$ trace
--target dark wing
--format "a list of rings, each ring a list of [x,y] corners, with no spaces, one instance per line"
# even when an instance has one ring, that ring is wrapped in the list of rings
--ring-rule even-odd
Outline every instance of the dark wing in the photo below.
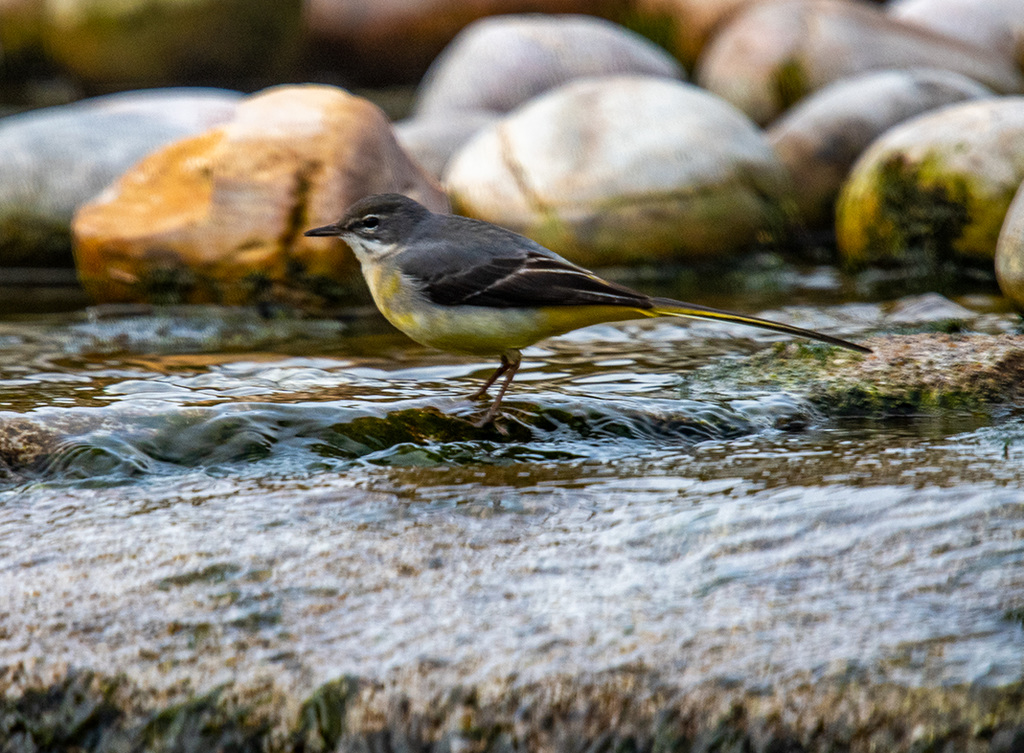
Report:
[[[527,238],[497,227],[463,218],[447,217],[442,237],[460,239],[444,241],[419,236],[414,253],[403,252],[400,267],[432,302],[445,306],[471,305],[495,308],[526,308],[546,306],[605,305],[650,309],[653,305],[649,297],[605,280],[569,262]]]

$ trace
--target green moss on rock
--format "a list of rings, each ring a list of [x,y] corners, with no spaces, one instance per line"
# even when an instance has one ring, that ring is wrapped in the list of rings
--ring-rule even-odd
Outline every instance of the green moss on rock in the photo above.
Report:
[[[293,747],[306,753],[328,753],[337,749],[343,737],[348,730],[347,719],[348,706],[355,697],[359,688],[358,677],[345,677],[320,686],[301,706],[297,728],[292,735]]]
[[[690,393],[710,390],[737,390],[762,389],[783,390],[803,395],[826,415],[876,417],[954,412],[987,413],[999,406],[1012,405],[1024,398],[1024,336],[925,334],[879,337],[864,342],[875,351],[867,356],[816,344],[785,344],[728,365],[714,365],[693,374]]]
[[[688,50],[683,50],[678,42],[677,21],[670,12],[659,12],[658,9],[643,10],[633,7],[626,7],[616,14],[614,20],[619,24],[645,37],[670,53],[682,59],[684,63],[692,64],[693,60],[686,60]]]
[[[879,237],[879,242],[889,244],[888,252],[897,257],[901,254],[918,254],[925,265],[934,266],[955,256],[956,246],[971,218],[968,208],[968,189],[963,176],[950,175],[943,182],[937,170],[929,171],[927,165],[913,164],[898,154],[882,163],[879,170],[880,210],[881,227],[891,228],[891,235],[887,238]]]
[[[964,176],[944,173],[935,162],[915,163],[898,154],[887,158],[866,172],[855,175],[840,199],[838,230],[845,259],[854,266],[880,262],[918,268],[928,272],[938,271],[943,264],[959,257],[960,243],[966,228],[972,220],[970,209],[970,189]]]
[[[795,58],[789,58],[781,63],[774,72],[772,82],[778,111],[785,111],[806,95],[810,89],[807,79],[807,74],[801,61]]]
[[[125,737],[143,745],[145,750],[160,751],[233,751],[237,753],[263,753],[271,724],[252,713],[248,706],[239,706],[223,697],[223,687],[210,692],[155,711],[140,729],[125,729]]]
[[[60,267],[70,267],[74,266],[70,229],[67,224],[56,223],[43,217],[23,213],[5,215],[0,221],[0,268],[7,266]]]
[[[69,70],[93,86],[102,89],[153,86],[195,81],[236,80],[247,82],[285,77],[297,58],[301,3],[296,0],[201,0],[148,0],[144,2],[110,2],[106,0],[87,0],[49,11],[43,32],[47,50]]]

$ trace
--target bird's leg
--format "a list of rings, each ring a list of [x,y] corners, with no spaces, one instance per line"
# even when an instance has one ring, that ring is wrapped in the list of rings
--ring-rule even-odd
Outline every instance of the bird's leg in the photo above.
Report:
[[[477,428],[481,428],[492,422],[499,414],[502,400],[521,364],[521,354],[517,351],[513,351],[510,359],[507,354],[502,356],[502,368],[493,378],[491,384],[503,372],[508,372],[500,387],[496,398],[482,418],[474,424]]]
[[[469,395],[467,399],[474,400],[478,399],[484,396],[497,379],[511,367],[511,363],[504,353],[501,357],[501,362],[498,368],[487,380],[480,389]]]

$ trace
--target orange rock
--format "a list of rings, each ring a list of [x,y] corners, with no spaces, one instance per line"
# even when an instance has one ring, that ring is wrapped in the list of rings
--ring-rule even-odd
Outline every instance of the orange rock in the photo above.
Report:
[[[233,121],[204,134],[174,143],[146,157],[96,198],[79,209],[71,225],[80,280],[95,300],[244,304],[272,300],[315,308],[343,301],[359,274],[355,260],[340,241],[303,237],[302,230],[334,221],[350,203],[368,194],[393,191],[408,194],[439,212],[448,209],[443,191],[413,163],[398,146],[386,117],[374,104],[333,87],[308,85],[272,88],[242,101]]]

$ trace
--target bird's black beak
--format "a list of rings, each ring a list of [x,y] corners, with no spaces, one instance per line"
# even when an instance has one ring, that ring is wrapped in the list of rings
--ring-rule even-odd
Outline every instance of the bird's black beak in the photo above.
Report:
[[[335,237],[341,234],[341,229],[338,224],[331,224],[329,225],[323,226],[305,231],[303,236],[312,237]]]

